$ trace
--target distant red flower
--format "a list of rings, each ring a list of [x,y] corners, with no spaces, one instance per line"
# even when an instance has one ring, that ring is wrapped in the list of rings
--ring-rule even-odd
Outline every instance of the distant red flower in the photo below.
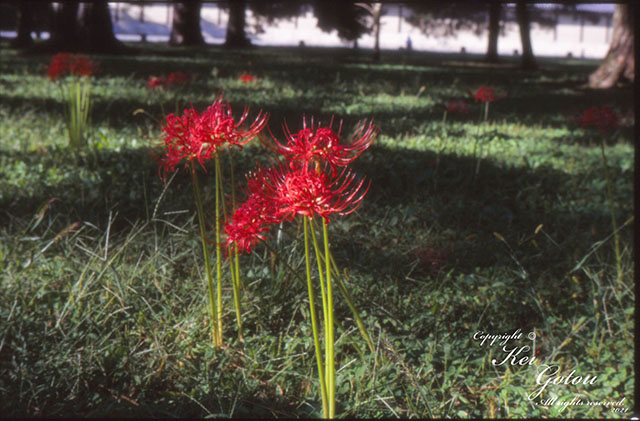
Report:
[[[53,57],[47,71],[50,81],[67,75],[84,76],[89,76],[95,73],[96,64],[84,56],[76,55],[70,55],[66,53],[59,53]]]
[[[594,106],[584,111],[584,113],[580,119],[580,126],[584,129],[590,127],[599,130],[602,135],[605,135],[607,131],[612,129],[618,126],[618,117],[611,108],[607,106],[603,106],[600,108]]]
[[[195,159],[202,164],[204,160],[213,158],[220,150],[234,145],[241,146],[252,140],[265,125],[268,115],[260,112],[253,124],[246,130],[240,129],[248,114],[247,107],[238,122],[234,120],[230,105],[223,102],[221,96],[201,114],[192,108],[185,110],[181,117],[170,113],[166,118],[166,124],[163,129],[166,157],[161,161],[161,165],[167,173],[173,171],[178,163],[184,159],[190,160]]]
[[[170,85],[181,85],[185,83],[189,80],[189,76],[186,74],[182,72],[179,71],[177,72],[170,73],[167,79],[167,83]]]
[[[358,132],[354,134],[348,144],[341,144],[339,139],[340,125],[337,135],[331,128],[333,119],[329,122],[329,127],[320,127],[314,128],[313,118],[310,127],[307,127],[306,120],[303,120],[303,129],[293,135],[285,125],[285,133],[288,140],[286,145],[281,144],[275,140],[278,150],[290,163],[292,167],[299,165],[307,166],[314,163],[317,168],[321,164],[328,163],[334,173],[337,167],[344,167],[353,161],[365,150],[369,147],[377,135],[377,128],[370,122],[360,124]]]
[[[167,79],[162,77],[150,76],[147,82],[147,85],[149,89],[154,89],[162,87],[167,84]]]
[[[478,102],[478,101],[486,103],[486,102],[490,102],[495,101],[493,90],[491,87],[481,86],[476,92],[474,96],[475,101]]]
[[[436,247],[424,247],[419,250],[415,253],[418,260],[423,268],[430,272],[436,272],[441,270],[445,268],[448,264],[449,254],[445,251]]]
[[[324,172],[319,172],[302,168],[273,171],[274,180],[273,184],[268,186],[267,198],[274,201],[277,211],[276,216],[290,221],[298,214],[310,217],[318,215],[328,223],[330,214],[336,213],[343,215],[351,213],[357,209],[368,190],[368,185],[364,192],[359,192],[365,180],[355,183],[355,175],[348,171],[344,170],[338,175],[329,175]]]
[[[94,63],[90,61],[87,57],[81,56],[76,56],[74,61],[71,61],[70,66],[71,73],[78,76],[89,76],[93,74],[95,67]]]
[[[449,114],[464,114],[468,113],[468,108],[467,104],[464,100],[460,99],[455,99],[457,100],[450,100],[448,104],[446,109]]]
[[[241,76],[240,74],[239,80],[240,80],[245,83],[248,83],[256,81],[258,79],[254,76],[249,74],[242,74]]]
[[[151,75],[147,81],[147,85],[149,89],[153,89],[162,88],[166,89],[173,86],[178,86],[188,82],[189,76],[182,72],[174,72],[170,73],[168,77],[158,77]]]
[[[70,55],[65,53],[59,53],[53,57],[50,64],[48,68],[48,75],[51,80],[53,80],[59,77],[64,74],[67,70],[71,59]]]

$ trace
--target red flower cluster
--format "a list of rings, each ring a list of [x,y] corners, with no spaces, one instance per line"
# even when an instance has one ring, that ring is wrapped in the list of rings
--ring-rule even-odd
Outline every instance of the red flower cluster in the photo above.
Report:
[[[152,89],[161,88],[168,88],[174,86],[181,85],[185,83],[189,80],[189,76],[182,72],[174,72],[170,73],[168,77],[163,77],[149,76],[147,83],[148,88]]]
[[[310,127],[307,127],[306,118],[303,122],[303,129],[293,135],[285,124],[285,132],[288,142],[285,146],[274,140],[278,150],[290,164],[291,168],[313,165],[317,169],[320,163],[328,163],[333,174],[337,167],[344,167],[348,165],[370,146],[377,134],[377,129],[370,123],[360,125],[358,132],[353,136],[348,144],[340,144],[339,138],[340,126],[337,134],[331,129],[333,118],[330,122],[328,127],[319,127],[314,130],[314,123],[312,118]]]
[[[605,135],[607,131],[618,126],[618,117],[611,108],[607,106],[603,106],[600,108],[594,106],[584,111],[584,113],[580,119],[580,126],[584,129],[590,127],[592,127],[600,131],[601,135]]]
[[[248,83],[256,81],[258,79],[254,76],[249,74],[242,74],[241,76],[240,74],[239,80],[240,80],[245,83]]]
[[[202,164],[204,160],[213,158],[220,150],[233,145],[242,146],[254,138],[265,126],[268,115],[260,112],[251,126],[246,130],[240,129],[249,114],[246,107],[243,114],[238,122],[234,120],[230,105],[223,102],[221,96],[201,114],[192,108],[185,110],[183,116],[177,116],[173,114],[168,114],[165,127],[163,127],[166,156],[160,163],[166,172],[172,172],[182,159],[190,160],[195,159]]]
[[[422,268],[429,272],[437,272],[447,267],[449,258],[449,253],[444,250],[440,249],[436,247],[424,247],[418,250],[417,250],[415,254]]]
[[[309,128],[303,122],[303,129],[294,135],[286,128],[288,143],[284,145],[276,142],[278,150],[285,158],[290,165],[282,165],[278,169],[260,170],[248,179],[248,200],[236,210],[230,222],[225,225],[225,232],[227,236],[226,245],[236,247],[238,251],[248,252],[260,240],[264,240],[263,233],[267,231],[270,224],[292,219],[297,215],[303,215],[307,217],[320,216],[328,223],[330,214],[337,213],[343,215],[353,212],[361,203],[369,188],[362,190],[364,180],[356,181],[356,176],[345,168],[338,173],[336,167],[345,167],[360,155],[371,143],[377,135],[377,129],[371,124],[362,124],[349,145],[341,145],[338,136],[328,127],[318,127],[314,129],[313,122]]]
[[[273,179],[273,171],[270,169],[264,169],[260,168],[254,173],[250,173],[248,177],[247,189],[248,195],[248,199],[236,209],[230,220],[225,223],[225,232],[227,236],[227,245],[235,245],[240,252],[245,252],[249,253],[255,244],[261,240],[266,240],[263,234],[268,231],[270,225],[280,221],[276,216],[276,211],[273,201],[268,199],[266,195],[266,191],[272,183]]]
[[[464,100],[460,99],[455,99],[457,100],[450,100],[446,108],[447,112],[450,114],[467,114],[468,112],[468,108],[467,104]]]
[[[50,80],[55,80],[56,78],[68,75],[83,76],[89,76],[95,73],[96,68],[96,64],[84,56],[78,55],[70,55],[66,53],[59,53],[53,57],[47,71]]]
[[[283,220],[291,220],[298,214],[310,217],[318,215],[329,223],[329,215],[336,213],[343,215],[353,212],[360,204],[369,187],[359,196],[357,195],[364,182],[354,183],[355,175],[349,171],[343,170],[339,175],[323,172],[311,171],[304,168],[287,169],[274,172],[274,183],[267,187],[270,191],[270,198],[276,203],[276,216]]]
[[[484,103],[489,102],[495,101],[493,90],[491,87],[481,86],[476,92],[474,96],[474,98],[476,102],[480,101]]]

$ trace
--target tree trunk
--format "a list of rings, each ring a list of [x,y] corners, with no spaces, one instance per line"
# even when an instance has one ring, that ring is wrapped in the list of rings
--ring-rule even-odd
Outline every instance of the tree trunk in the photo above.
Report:
[[[170,45],[194,46],[204,45],[205,41],[202,35],[200,21],[201,1],[179,1],[174,4],[174,9],[172,27],[169,42]]]
[[[516,18],[518,22],[520,31],[522,47],[522,58],[521,65],[523,69],[532,70],[537,67],[533,53],[530,35],[530,23],[529,12],[527,8],[527,4],[521,0],[516,3]]]
[[[611,88],[619,81],[624,78],[632,82],[634,81],[635,66],[634,47],[634,12],[632,4],[617,4],[615,10],[613,18],[613,28],[610,46],[608,53],[596,71],[591,74],[589,78],[589,87],[593,88],[604,89]]]
[[[79,10],[80,19],[78,23],[78,31],[79,37],[85,45],[85,51],[95,53],[116,53],[123,52],[126,48],[123,43],[116,38],[113,30],[113,26],[107,1],[103,0],[97,1],[90,3],[81,3]]]
[[[27,50],[27,53],[47,53],[64,51],[69,52],[102,53],[113,54],[125,52],[131,50],[115,38],[107,0],[97,0],[90,3],[81,3],[74,1],[60,2],[53,5],[53,19],[49,41],[38,44]]]
[[[14,48],[24,48],[29,47],[33,44],[33,40],[31,36],[31,32],[33,28],[33,8],[32,2],[23,0],[19,5],[18,11],[17,30],[17,37],[11,41],[10,46]]]
[[[78,43],[76,36],[76,31],[79,5],[77,1],[67,1],[69,2],[58,3],[53,5],[53,21],[49,41],[45,46],[49,47],[51,51],[60,50],[72,51],[71,46]]]
[[[500,27],[501,4],[494,1],[489,4],[489,23],[488,27],[489,37],[487,54],[485,60],[488,62],[494,63],[498,61],[498,42]]]
[[[229,18],[227,27],[225,47],[240,48],[251,46],[251,41],[247,38],[245,31],[245,18],[246,0],[228,0],[229,10]]]
[[[381,26],[380,22],[382,13],[382,3],[373,3],[371,10],[373,21],[374,42],[372,59],[375,63],[380,61],[380,32]]]

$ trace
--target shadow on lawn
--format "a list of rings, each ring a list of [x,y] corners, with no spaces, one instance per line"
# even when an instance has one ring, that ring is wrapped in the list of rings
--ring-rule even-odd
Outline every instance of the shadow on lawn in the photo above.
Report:
[[[374,146],[354,163],[354,171],[371,181],[371,187],[363,204],[355,216],[336,218],[335,248],[339,258],[362,270],[393,274],[406,273],[424,246],[445,249],[450,254],[449,265],[461,271],[472,271],[477,267],[491,266],[499,260],[506,264],[510,259],[493,235],[495,231],[514,241],[533,233],[541,223],[558,244],[573,244],[547,256],[550,264],[564,261],[578,249],[584,249],[593,242],[590,233],[595,225],[607,227],[606,209],[589,210],[575,215],[557,208],[558,197],[570,197],[571,179],[567,174],[548,168],[505,167],[490,160],[482,159],[478,176],[474,178],[477,161],[471,158],[444,154],[439,156],[432,152]],[[68,149],[46,148],[37,152],[0,152],[8,162],[21,162],[26,165],[28,177],[24,185],[5,189],[1,202],[4,215],[29,216],[52,198],[57,198],[48,211],[59,219],[58,232],[74,221],[88,221],[99,227],[105,228],[111,211],[119,213],[118,223],[111,227],[113,232],[126,231],[134,220],[148,220],[165,188],[158,174],[158,165],[148,149],[126,149],[122,151],[101,151],[75,160]],[[182,226],[194,211],[191,182],[187,171],[180,170],[162,197],[157,213],[188,210],[186,214],[173,215],[176,224]],[[235,155],[236,179],[244,183],[244,174],[253,168],[256,161],[269,166],[269,157],[262,147],[248,149]],[[204,194],[211,198],[211,186],[204,182]],[[496,247],[486,247],[486,241],[494,242]],[[576,241],[580,234],[586,242]]]
[[[343,119],[346,127],[351,127],[359,120],[373,118],[383,134],[395,137],[407,134],[423,134],[424,127],[442,120],[443,110],[442,103],[447,98],[436,93],[432,94],[434,104],[417,106],[407,105],[384,106],[373,101],[372,97],[351,92],[340,92],[334,88],[316,93],[306,91],[308,87],[299,86],[297,96],[274,99],[264,90],[253,91],[246,87],[239,88],[226,97],[231,103],[233,109],[239,113],[245,105],[250,107],[253,116],[261,109],[271,113],[269,124],[276,134],[285,120],[294,128],[297,121],[301,121],[303,114],[327,120],[333,115]],[[607,97],[608,102],[593,100],[593,94],[570,91],[531,95],[523,91],[512,91],[509,96],[493,104],[491,108],[491,121],[519,122],[526,125],[555,128],[579,128],[578,119],[585,108],[611,104],[611,96]],[[141,108],[158,118],[162,119],[162,108],[160,103],[149,103],[149,99],[141,98],[136,100],[122,99],[103,100],[94,96],[91,119],[94,126],[107,125],[116,129],[134,126],[148,126],[148,119],[133,115],[134,111]],[[46,114],[59,119],[64,118],[64,108],[60,101],[52,99],[0,95],[0,100],[5,108],[16,110],[29,110],[37,115]],[[204,88],[199,82],[185,87],[179,98],[179,110],[191,105],[200,110],[209,106],[221,89]],[[632,139],[633,125],[631,111],[613,107],[626,120],[621,128],[621,139]],[[185,101],[189,94],[200,95],[207,90],[211,92],[210,100]],[[619,99],[618,103],[628,103],[630,93],[621,91],[612,96]],[[467,117],[458,120],[476,121],[476,106],[470,99],[471,111]],[[572,143],[582,143],[581,139],[568,135],[567,140]],[[174,103],[170,101],[165,104],[168,113],[173,111]],[[359,97],[360,105],[353,101],[353,95]]]

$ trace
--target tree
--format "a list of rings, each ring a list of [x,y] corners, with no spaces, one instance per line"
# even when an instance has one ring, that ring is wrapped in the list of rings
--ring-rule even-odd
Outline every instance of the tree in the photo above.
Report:
[[[488,39],[488,47],[485,60],[488,62],[498,62],[498,41],[500,29],[500,18],[502,5],[498,2],[494,1],[489,3],[489,19],[488,30],[489,34]]]
[[[422,2],[408,3],[414,13],[406,19],[415,26],[416,26],[424,33],[432,36],[447,37],[455,36],[457,31],[462,30],[470,30],[479,35],[485,30],[486,16],[486,3],[476,1],[466,3],[463,8],[457,2],[426,1]]]
[[[121,52],[126,49],[123,44],[116,38],[113,30],[113,26],[107,1],[95,1],[91,3],[81,3],[79,10],[80,17],[76,31],[84,45],[84,49],[89,52],[98,53],[116,53]]]
[[[380,22],[382,14],[382,3],[378,2],[373,3],[356,3],[356,5],[364,9],[372,17],[372,22],[371,29],[374,35],[374,43],[372,60],[377,63],[380,59],[380,48],[379,44],[380,36],[380,30],[381,26]]]
[[[18,8],[17,25],[17,37],[11,41],[11,47],[18,48],[22,48],[29,47],[33,44],[33,40],[31,36],[31,32],[33,27],[33,2],[29,1],[21,1]]]
[[[264,25],[270,25],[281,19],[287,19],[296,18],[304,13],[305,9],[309,5],[298,0],[273,0],[269,1],[259,0],[249,0],[248,5],[254,16],[255,22],[252,29],[257,33],[264,33]]]
[[[516,19],[518,23],[520,32],[522,47],[522,54],[521,65],[523,69],[531,70],[537,67],[533,53],[530,35],[530,18],[527,4],[522,0],[521,0],[516,3]]]
[[[176,1],[174,5],[174,10],[171,31],[169,41],[169,45],[195,46],[204,45],[205,43],[201,30],[200,19],[201,6],[202,2],[199,0],[191,1]]]
[[[78,10],[79,6],[77,1],[69,1],[69,2],[53,4],[53,18],[49,41],[43,45],[43,49],[49,49],[54,51],[68,49],[70,52],[78,42],[75,36],[76,34]]]
[[[596,71],[589,76],[589,87],[593,88],[606,89],[613,86],[622,79],[627,79],[632,82],[634,81],[635,68],[634,45],[634,6],[631,2],[627,4],[617,4],[613,16],[613,29],[609,51]]]
[[[84,52],[114,54],[130,50],[115,37],[107,0],[97,0],[90,3],[80,3],[76,1],[69,1],[52,4],[53,14],[49,40],[42,43],[34,45],[26,51],[32,53],[65,51],[70,52]]]
[[[366,20],[366,11],[362,8],[357,6],[353,3],[339,0],[315,0],[313,4],[314,13],[318,21],[318,27],[325,32],[337,30],[339,38],[349,41],[354,41],[369,30]]]
[[[228,0],[229,16],[229,20],[228,20],[225,46],[235,48],[243,48],[251,45],[251,41],[247,38],[245,30],[245,22],[246,0]]]

